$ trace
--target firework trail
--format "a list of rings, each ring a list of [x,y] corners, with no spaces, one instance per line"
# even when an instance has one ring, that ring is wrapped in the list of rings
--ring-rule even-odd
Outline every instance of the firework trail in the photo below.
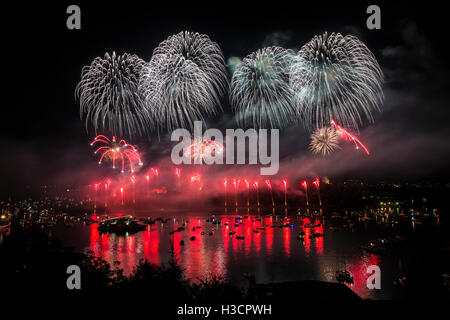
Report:
[[[104,184],[105,196],[105,209],[108,205],[108,191],[110,187],[112,180],[108,178]]]
[[[364,43],[353,36],[348,35],[344,37],[340,33],[324,34],[315,37],[301,48],[291,69],[290,76],[290,84],[296,93],[295,101],[305,127],[311,130],[327,125],[332,119],[336,119],[345,126],[358,130],[358,126],[366,119],[373,121],[372,113],[380,109],[383,99],[381,84],[383,77],[380,67],[374,56]]]
[[[121,197],[121,204],[123,207],[124,203],[124,188],[123,185],[120,189]]]
[[[135,203],[135,186],[136,178],[133,174],[130,178],[131,184],[132,182],[133,190],[133,203]]]
[[[208,140],[204,139],[200,140],[193,140],[191,145],[187,147],[183,150],[183,154],[189,158],[189,157],[193,160],[194,164],[203,164],[203,157],[213,157],[217,154],[221,154],[224,150],[224,146],[220,142],[213,140]]]
[[[226,208],[227,206],[227,192],[228,182],[227,178],[224,178],[223,185],[224,185],[225,193],[225,197],[224,204]]]
[[[100,183],[95,183],[93,184],[95,193],[94,194],[94,213],[96,212],[97,202],[97,194],[98,188],[100,185]]]
[[[202,120],[206,116],[215,115],[220,109],[220,99],[226,91],[228,86],[227,75],[224,58],[218,44],[210,40],[208,36],[193,32],[183,31],[170,37],[162,42],[154,51],[151,60],[142,70],[139,86],[147,104],[151,108],[153,119],[158,119],[157,128],[158,132],[166,130],[171,131],[177,127],[192,128],[194,120]]]
[[[139,154],[135,146],[127,143],[123,138],[118,143],[115,136],[110,139],[104,135],[97,135],[91,143],[91,147],[97,144],[101,145],[95,150],[94,154],[100,153],[101,155],[98,163],[102,165],[102,161],[106,159],[112,162],[112,167],[116,169],[116,163],[118,160],[121,164],[121,172],[124,173],[125,171],[125,164],[127,163],[129,168],[131,172],[134,172],[136,164],[139,166],[143,165]]]
[[[156,178],[155,179],[154,185],[158,188],[159,188],[159,170],[156,168],[152,168],[154,167],[150,168],[151,175]],[[149,174],[148,175],[149,177]]]
[[[148,171],[146,175],[145,176],[145,180],[147,185],[147,189],[146,187],[147,190],[146,193],[147,199],[150,195],[151,190],[150,187],[150,174]]]
[[[294,55],[291,51],[278,47],[266,47],[248,55],[234,73],[231,81],[230,98],[231,104],[236,114],[236,121],[240,126],[258,128],[263,128],[267,127],[276,128],[284,127],[294,120],[297,114],[293,102],[294,92],[291,88],[289,81],[289,74]]]
[[[151,171],[153,176],[158,177],[159,175],[159,170],[156,168],[152,168],[150,169]]]
[[[135,55],[128,54],[118,55],[114,52],[111,54],[105,53],[104,57],[98,57],[94,59],[90,65],[83,67],[81,74],[81,80],[77,85],[75,92],[75,96],[79,99],[80,107],[80,117],[86,121],[86,129],[88,129],[88,122],[92,124],[95,130],[108,131],[115,135],[126,136],[132,137],[136,135],[144,135],[151,123],[148,111],[143,102],[143,98],[138,88],[140,74],[145,63],[144,61]]]
[[[287,179],[283,179],[282,182],[283,182],[284,190],[284,204],[286,208],[287,206]]]
[[[333,120],[331,120],[331,124],[338,134],[346,140],[349,141],[353,142],[355,144],[355,148],[358,149],[361,147],[367,155],[370,155],[370,153],[366,146],[356,137],[340,126]]]
[[[309,215],[309,207],[308,190],[308,184],[306,180],[303,180],[301,183],[302,188],[305,190],[306,203],[307,211],[307,215]]]
[[[319,178],[315,178],[317,179],[313,180],[312,184],[316,187],[318,192],[319,208],[320,213],[322,216],[322,204],[320,192],[320,182]]]
[[[238,179],[233,179],[233,183],[235,194],[235,205],[237,210],[238,204],[238,198],[237,193],[239,186],[240,180]]]
[[[320,154],[323,156],[330,154],[336,150],[336,149],[340,149],[339,142],[340,138],[340,134],[338,132],[332,125],[328,127],[324,127],[316,130],[312,133],[311,137],[311,141],[309,147],[310,151],[314,154]]]
[[[181,184],[180,181],[182,172],[181,168],[177,167],[176,167],[174,172],[176,177],[176,184],[177,188],[179,188]]]
[[[270,180],[265,180],[265,184],[266,184],[270,192],[272,204],[272,207],[274,207],[274,200],[273,196],[272,187]]]
[[[257,204],[258,208],[260,207],[259,194],[259,185],[258,181],[255,181],[253,184],[254,189],[255,187],[257,198]]]
[[[247,194],[247,207],[249,207],[250,203],[250,198],[249,200],[250,194],[249,195],[250,189],[250,184],[248,180],[246,179],[244,179],[244,182],[246,186]]]

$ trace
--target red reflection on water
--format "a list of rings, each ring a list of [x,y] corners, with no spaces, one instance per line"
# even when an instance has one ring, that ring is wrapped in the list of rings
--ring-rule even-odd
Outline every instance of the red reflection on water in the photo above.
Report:
[[[311,238],[310,240],[311,234],[311,228],[305,228],[304,225],[306,224],[310,224],[311,222],[309,218],[304,218],[303,221],[303,231],[305,232],[304,239],[305,254],[308,259],[311,251],[310,245],[311,247]]]
[[[253,217],[249,217],[251,218],[245,219],[243,220],[244,236],[245,234],[244,245],[245,255],[248,256],[249,256],[250,250],[251,249],[252,237],[254,226],[254,224],[256,223],[252,222]]]
[[[150,251],[150,232],[151,231],[147,230],[142,233],[142,238],[143,254],[145,259],[149,261],[150,261],[151,256]]]
[[[100,246],[101,256],[106,259],[109,250],[109,246],[110,238],[108,234],[102,234],[100,238]]]
[[[259,254],[261,247],[261,232],[265,232],[266,231],[262,231],[260,229],[258,233],[254,233],[254,237],[255,251]],[[260,225],[260,223],[258,223],[258,228]]]
[[[229,219],[228,218],[224,218],[223,220],[222,218],[222,235],[225,253],[226,254],[228,254],[228,250],[230,238],[229,232],[231,231],[230,225],[231,223]]]
[[[237,240],[236,237],[237,235],[241,235],[242,232],[239,224],[237,228],[236,225],[237,221],[234,219],[233,219],[230,225],[231,225],[234,232],[236,232],[233,236],[231,242],[232,240],[232,246],[234,258],[236,255],[238,244],[238,242],[241,242],[241,240]]]
[[[182,248],[183,253],[181,256],[185,266],[185,273],[188,278],[193,278],[206,274],[207,270],[207,266],[205,266],[206,254],[203,247],[204,236],[200,236],[198,230],[200,229],[196,229],[189,232],[189,239],[195,235],[195,240],[189,242],[186,247]],[[187,224],[189,226],[195,223],[195,221],[191,219]]]
[[[158,264],[158,266],[161,262],[161,260],[159,250],[160,235],[157,229],[154,229],[148,228],[148,230],[144,231],[142,235],[144,256],[148,261],[154,264]]]
[[[127,253],[134,253],[135,251],[135,236],[133,235],[131,236],[126,237],[127,241],[127,245],[126,250]]]
[[[270,227],[273,225],[273,217],[268,217],[270,218],[265,218],[265,221],[266,225],[270,225],[266,228],[265,235],[267,252],[268,254],[272,254],[273,238],[273,236],[274,228]]]
[[[182,240],[181,237],[181,233],[179,232],[174,232],[173,235],[172,234],[173,243],[174,253],[177,257],[180,253],[180,241]],[[174,224],[174,231],[178,228],[178,225]]]
[[[284,248],[285,252],[288,257],[290,256],[290,246],[291,228],[289,227],[285,227],[283,228],[284,230],[283,236],[284,242]]]
[[[219,276],[225,276],[227,272],[226,264],[227,256],[227,252],[225,246],[218,245],[217,242],[215,241],[222,241],[222,243],[225,243],[225,237],[229,237],[229,234],[225,235],[229,227],[224,225],[225,221],[221,220],[220,224],[215,224],[214,228],[215,228],[213,241],[216,242],[216,248],[206,247],[206,242],[202,241],[201,246],[201,253],[202,259],[206,258],[208,260],[204,260],[203,267],[201,270],[201,276],[203,277],[209,273]],[[223,230],[222,233],[222,237],[220,240],[220,231],[218,230],[221,226]]]
[[[316,251],[318,255],[322,255],[323,253],[323,245],[324,237],[322,236],[318,237],[315,237],[315,239]],[[320,226],[313,229],[315,233],[319,233],[323,235],[323,225]]]
[[[96,256],[100,256],[99,254],[99,250],[97,250],[100,236],[97,228],[98,226],[98,224],[97,223],[93,223],[91,224],[90,241],[90,250],[92,250]]]
[[[101,234],[98,230],[98,223],[92,223],[90,229],[91,229],[90,238],[90,245],[89,249],[95,253],[93,254],[104,259],[109,262],[108,256],[109,252],[109,235],[105,234]]]
[[[134,235],[130,235],[125,237],[125,241],[126,241],[124,253],[123,253],[127,260],[127,268],[128,270],[132,270],[136,265],[138,261],[138,256],[136,250],[136,236]]]

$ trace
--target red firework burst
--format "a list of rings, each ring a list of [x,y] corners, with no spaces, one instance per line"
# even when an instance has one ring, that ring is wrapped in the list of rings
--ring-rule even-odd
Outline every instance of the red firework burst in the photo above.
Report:
[[[115,136],[110,139],[104,135],[99,135],[91,142],[91,146],[97,145],[99,146],[94,152],[94,154],[100,153],[101,155],[98,163],[101,164],[105,160],[112,161],[112,167],[116,169],[116,163],[119,162],[121,167],[121,172],[124,173],[127,166],[131,172],[134,172],[136,165],[141,166],[143,165],[139,154],[135,146],[127,143],[123,138],[118,143]]]
[[[345,140],[350,141],[354,143],[356,149],[362,148],[367,155],[371,155],[369,151],[366,147],[358,138],[353,135],[348,131],[340,126],[333,120],[331,120],[331,124],[336,130]]]

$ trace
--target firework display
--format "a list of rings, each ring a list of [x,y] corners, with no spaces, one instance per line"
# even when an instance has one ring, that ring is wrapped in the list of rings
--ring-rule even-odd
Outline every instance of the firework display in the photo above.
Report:
[[[339,145],[340,136],[336,129],[330,125],[329,127],[325,127],[315,130],[311,136],[311,141],[309,147],[313,154],[319,154],[323,156],[330,154],[341,147]]]
[[[206,195],[214,190],[221,197],[223,197],[225,208],[228,204],[228,185],[230,181],[233,187],[236,207],[244,206],[248,207],[261,207],[259,184],[259,180],[253,180],[249,177],[239,178],[232,178],[228,177],[220,178],[219,183],[214,176],[203,176],[198,172],[192,172],[188,175],[181,175],[181,171],[178,167],[174,167],[175,175],[169,174],[168,176],[163,173],[164,178],[159,186],[156,180],[152,180],[152,176],[156,178],[156,172],[160,173],[158,169],[152,168],[146,173],[123,175],[118,176],[115,178],[107,178],[102,182],[94,182],[89,185],[92,189],[92,197],[94,201],[94,210],[98,205],[97,199],[99,195],[103,195],[104,199],[104,209],[110,206],[112,201],[113,208],[117,203],[116,193],[121,195],[120,204],[122,201],[122,196],[125,204],[133,203],[139,205],[153,199],[151,195],[161,194],[162,190],[166,193],[178,194],[179,191],[177,186],[180,182],[185,186],[190,183],[193,186],[208,186],[204,189],[202,188],[198,189]],[[266,199],[271,201],[265,204],[271,208],[281,206],[288,207],[287,199],[292,190],[288,188],[288,178],[281,179],[283,180],[271,179],[264,180],[267,189],[262,191],[262,196]],[[305,179],[301,184],[301,188],[307,191],[307,183]],[[318,177],[310,183],[318,189]],[[241,204],[238,200],[242,198],[246,199]],[[282,192],[283,196],[282,199],[278,194]],[[251,198],[255,200],[252,206]],[[128,197],[124,196],[128,191]],[[215,189],[217,185],[219,188]]]
[[[304,179],[301,183],[301,187],[304,189],[305,193],[305,197],[307,214],[309,215],[309,207],[308,190],[308,182],[305,180]]]
[[[319,178],[317,178],[313,180],[312,183],[316,188],[317,189],[319,205],[319,213],[322,214],[322,202],[320,192],[320,182]]]
[[[355,37],[350,35],[344,36],[338,33],[325,33],[315,37],[301,48],[291,69],[290,78],[290,83],[295,93],[295,102],[305,127],[311,130],[325,126],[334,118],[345,126],[357,130],[365,119],[373,121],[372,113],[381,107],[383,99],[381,84],[383,77],[381,69],[374,56],[364,43]]]
[[[190,182],[193,183],[200,183],[201,179],[201,177],[199,173],[196,173],[190,177]]]
[[[130,172],[135,172],[136,165],[140,166],[144,165],[136,148],[134,145],[129,144],[123,139],[117,142],[115,135],[110,139],[104,135],[99,135],[91,142],[91,146],[100,145],[94,152],[94,154],[100,153],[100,158],[98,163],[101,164],[105,160],[111,161],[114,169],[116,168],[116,163],[120,163],[121,172],[124,173],[128,168]]]
[[[105,53],[104,57],[98,57],[94,59],[90,65],[83,67],[81,74],[81,80],[78,84],[75,92],[80,104],[80,117],[86,121],[86,128],[88,128],[90,123],[96,131],[99,130],[106,132],[110,132],[115,135],[128,136],[142,135],[146,132],[150,122],[149,114],[143,102],[143,98],[138,88],[139,76],[145,62],[137,56],[126,53],[122,55],[118,55],[114,52],[111,54]]]
[[[284,127],[290,123],[296,117],[296,112],[293,103],[294,92],[289,83],[289,73],[294,55],[290,50],[286,50],[280,47],[267,47],[258,50],[245,58],[233,74],[230,91],[230,102],[236,114],[236,119],[239,125],[246,127],[251,126],[255,128],[263,128],[267,127],[276,128]]]
[[[333,120],[331,120],[331,124],[338,134],[346,140],[346,141],[350,141],[354,143],[356,149],[362,148],[367,155],[370,155],[370,153],[366,146],[356,137],[353,135],[348,131],[340,126]]]
[[[233,179],[233,184],[235,196],[235,205],[237,209],[238,206],[238,192],[240,181],[240,179]]]
[[[301,48],[298,54],[277,46],[261,48],[250,54],[237,65],[233,73],[229,93],[230,102],[238,124],[243,127],[266,128],[282,128],[300,119],[306,128],[313,130],[309,148],[313,154],[328,155],[340,148],[339,139],[354,141],[356,148],[363,148],[368,155],[368,150],[357,138],[335,123],[334,118],[345,127],[357,130],[364,119],[373,120],[372,113],[381,106],[383,98],[381,87],[383,76],[375,57],[363,43],[354,36],[343,36],[338,33],[325,33],[315,37]],[[207,36],[197,33],[183,31],[164,40],[154,51],[150,62],[146,63],[135,55],[126,54],[120,55],[106,53],[103,58],[97,57],[90,65],[83,68],[81,81],[77,84],[76,95],[80,101],[80,116],[97,129],[131,136],[157,130],[159,134],[179,127],[192,128],[193,122],[216,114],[220,108],[220,100],[228,87],[225,62],[220,47]],[[196,163],[202,163],[205,156],[223,152],[223,145],[213,140],[194,142],[183,150]],[[113,168],[117,159],[113,158]],[[331,120],[332,126],[326,126]]]
[[[246,186],[247,194],[247,207],[250,206],[250,181],[249,183],[248,179],[244,179],[244,182]]]
[[[272,189],[272,185],[270,180],[268,179],[267,179],[264,181],[270,192],[271,201],[272,203],[272,207],[276,206],[275,205]]]
[[[363,43],[353,36],[343,36],[337,33],[319,35],[303,46],[298,53],[276,46],[259,49],[246,57],[234,67],[229,88],[226,68],[220,47],[207,36],[197,33],[183,31],[168,38],[159,44],[148,64],[134,55],[127,54],[119,55],[106,53],[104,58],[97,58],[82,70],[82,78],[76,89],[76,94],[80,101],[80,114],[96,128],[131,136],[156,131],[160,133],[180,127],[191,128],[195,120],[203,120],[218,113],[223,95],[229,89],[229,100],[239,126],[259,128],[283,128],[301,119],[307,129],[314,129],[309,146],[311,153],[326,156],[340,149],[340,140],[353,142],[357,149],[362,148],[368,156],[369,152],[359,139],[343,127],[357,129],[364,119],[372,120],[373,111],[378,110],[383,100],[381,85],[383,75],[373,55]],[[106,160],[111,162],[113,168],[120,167],[122,173],[128,171],[132,173],[143,163],[136,147],[127,143],[124,139],[116,140],[116,136],[99,135],[92,141],[91,146],[98,144],[95,154],[100,153],[99,165]],[[203,163],[204,158],[225,152],[221,142],[201,138],[183,149],[183,153],[192,159],[194,164]],[[142,180],[157,190],[165,184],[156,168],[149,168]],[[260,205],[258,181],[252,183],[245,177],[246,203],[250,207],[250,186],[256,190],[256,204]],[[236,209],[239,203],[240,185],[241,179],[233,178],[233,182]],[[273,208],[276,203],[271,180],[266,178],[265,182]],[[200,183],[202,179],[198,171],[186,176],[191,184]],[[174,171],[178,190],[182,184],[181,167],[175,167]],[[134,204],[138,177],[129,176]],[[287,207],[287,180],[283,178],[284,206]],[[306,180],[301,184],[305,191],[308,211],[309,207]],[[223,186],[225,191],[225,207],[229,179],[225,178]],[[122,199],[126,185],[122,181],[121,191]],[[105,192],[109,189],[110,181],[105,187]]]
[[[226,208],[227,206],[227,191],[228,181],[226,177],[223,181],[223,184],[225,193],[225,197],[224,204]]]
[[[287,179],[283,179],[282,181],[284,189],[284,206],[287,207]]]
[[[253,184],[253,186],[256,191],[257,206],[258,208],[260,207],[259,192],[259,182],[257,181],[256,180]]]
[[[204,157],[214,157],[215,155],[222,154],[224,147],[221,143],[214,140],[199,139],[193,141],[192,144],[185,148],[183,152],[187,157],[192,159],[194,163],[203,163]]]
[[[219,46],[207,36],[197,33],[183,31],[164,40],[154,51],[151,60],[142,70],[140,84],[145,100],[151,111],[154,118],[158,120],[157,131],[171,131],[177,127],[192,128],[194,120],[203,120],[205,116],[215,115],[220,109],[220,99],[224,94],[227,87],[227,73],[224,58]]]
[[[121,2],[79,1],[55,4],[38,1],[28,4],[15,0],[4,8],[5,16],[19,17],[22,28],[5,29],[7,58],[4,62],[7,87],[3,95],[16,98],[4,108],[1,142],[3,147],[0,192],[0,282],[6,297],[0,302],[18,301],[33,313],[54,314],[60,297],[87,298],[77,308],[87,316],[120,309],[143,306],[148,317],[174,319],[277,319],[326,318],[324,310],[363,318],[383,305],[400,307],[401,313],[424,306],[428,312],[446,304],[450,290],[449,245],[450,134],[447,81],[448,77],[446,12],[439,5],[389,2],[303,2],[295,7],[286,3],[229,3]],[[26,307],[36,301],[40,308]],[[405,308],[401,301],[414,303]],[[131,302],[124,305],[122,295]]]
[[[228,177],[220,178],[219,183],[216,176],[203,176],[198,172],[192,172],[188,175],[181,175],[181,171],[176,166],[175,171],[175,175],[164,176],[160,186],[150,177],[157,177],[155,173],[160,171],[152,167],[148,173],[121,175],[113,179],[108,178],[103,182],[93,182],[89,186],[92,190],[92,197],[94,201],[94,210],[98,205],[97,201],[99,192],[103,192],[105,209],[109,206],[108,203],[116,197],[117,191],[122,195],[128,191],[129,199],[124,197],[124,202],[134,204],[140,202],[144,203],[152,199],[151,194],[160,194],[163,189],[165,194],[167,192],[178,194],[177,184],[181,183],[185,186],[189,183],[194,186],[199,185],[208,187],[198,189],[206,195],[213,191],[223,198],[225,207],[228,205],[228,185],[231,181],[233,188],[236,207],[261,207],[260,192],[265,199],[270,200],[270,203],[265,204],[271,208],[281,206],[288,207],[288,194],[295,194],[295,188],[288,188],[288,178],[279,179],[267,179],[263,181],[267,189],[260,191],[258,180],[253,180],[249,177],[239,178],[234,178]],[[319,193],[320,182],[318,177],[311,181],[311,183]],[[300,188],[307,192],[308,186],[308,182],[304,179],[300,184]],[[309,206],[308,197],[306,193],[306,205]],[[243,198],[246,200],[239,204],[238,200]],[[251,198],[255,200],[252,206]],[[319,202],[321,207],[320,193],[319,196]],[[278,196],[281,192],[283,196]],[[215,186],[219,186],[218,190]]]

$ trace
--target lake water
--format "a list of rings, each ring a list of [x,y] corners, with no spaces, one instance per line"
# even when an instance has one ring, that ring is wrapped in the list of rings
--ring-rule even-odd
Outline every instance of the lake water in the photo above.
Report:
[[[278,282],[300,280],[318,280],[335,282],[335,271],[346,269],[354,276],[354,285],[349,287],[362,298],[379,299],[393,299],[402,297],[402,289],[393,286],[392,281],[397,272],[399,260],[389,255],[381,257],[366,253],[358,247],[377,238],[377,231],[365,225],[356,226],[354,230],[344,229],[337,231],[330,227],[332,221],[325,221],[323,225],[313,229],[304,227],[305,223],[315,222],[309,218],[290,217],[291,227],[278,227],[283,224],[282,217],[270,216],[262,216],[260,221],[255,220],[256,216],[251,214],[236,227],[235,222],[236,214],[216,214],[215,219],[220,221],[220,225],[205,221],[211,213],[187,213],[158,215],[170,219],[165,223],[157,222],[143,231],[128,235],[102,234],[97,229],[98,224],[77,224],[69,229],[59,224],[54,231],[54,235],[63,241],[65,245],[71,246],[80,251],[92,250],[95,254],[109,262],[120,261],[120,267],[128,274],[142,258],[156,264],[168,263],[170,256],[170,244],[173,240],[176,259],[184,270],[187,278],[196,281],[210,274],[220,275],[226,279],[242,287],[248,285],[242,274],[248,272],[255,275],[257,283]],[[382,290],[369,290],[366,285],[367,269],[371,265],[379,265],[382,275]],[[304,241],[296,240],[297,234],[302,231],[306,233]],[[186,230],[172,234],[169,233],[184,224]],[[324,233],[323,237],[309,237],[311,232]],[[257,233],[253,232],[259,227],[266,227]],[[237,239],[236,236],[244,236],[243,240]],[[273,229],[265,226],[277,225]],[[236,231],[235,235],[230,235],[230,231]],[[184,246],[180,245],[181,239],[185,242]],[[197,237],[193,241],[189,240],[193,236]],[[214,228],[213,235],[208,234]],[[201,235],[202,230],[206,235]]]

